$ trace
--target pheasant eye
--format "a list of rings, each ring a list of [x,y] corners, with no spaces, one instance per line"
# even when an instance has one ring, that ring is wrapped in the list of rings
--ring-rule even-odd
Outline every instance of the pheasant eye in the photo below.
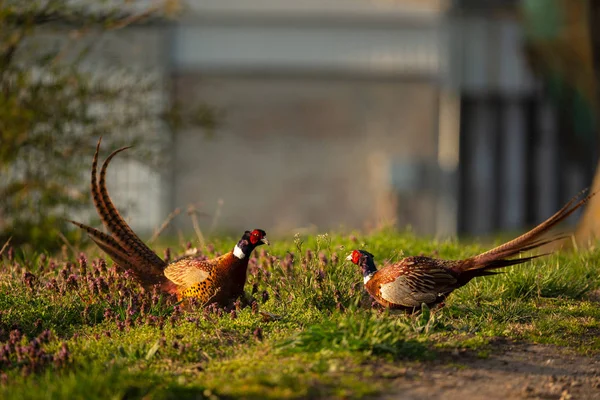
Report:
[[[354,264],[358,264],[361,256],[361,254],[358,250],[354,250],[352,254],[352,261]]]

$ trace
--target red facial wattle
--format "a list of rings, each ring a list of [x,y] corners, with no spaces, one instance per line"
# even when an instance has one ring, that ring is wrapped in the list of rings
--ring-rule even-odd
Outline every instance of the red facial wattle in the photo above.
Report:
[[[255,245],[261,241],[262,238],[263,240],[263,235],[259,230],[255,230],[251,233],[250,238],[250,242],[254,245]]]
[[[357,250],[354,250],[352,254],[352,262],[357,265],[358,265],[361,257],[361,253]]]

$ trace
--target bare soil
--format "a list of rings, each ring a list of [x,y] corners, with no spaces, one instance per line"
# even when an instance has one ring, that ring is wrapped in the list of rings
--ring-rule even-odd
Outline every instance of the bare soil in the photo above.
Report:
[[[494,343],[488,357],[482,358],[472,351],[454,352],[450,354],[442,354],[436,361],[416,364],[396,370],[380,371],[384,376],[393,379],[392,386],[396,390],[381,397],[381,399],[403,399],[410,400],[433,399],[461,400],[480,399],[488,400],[503,399],[600,399],[600,356],[584,356],[557,346],[517,343],[502,340]]]

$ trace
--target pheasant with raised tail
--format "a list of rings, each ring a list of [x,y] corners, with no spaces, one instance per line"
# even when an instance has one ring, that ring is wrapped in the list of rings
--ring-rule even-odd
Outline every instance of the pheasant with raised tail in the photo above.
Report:
[[[92,164],[91,183],[91,191],[94,204],[103,224],[110,233],[108,234],[75,221],[69,221],[86,231],[93,241],[121,267],[131,271],[141,285],[148,288],[157,284],[165,292],[176,294],[179,299],[190,297],[197,298],[203,304],[216,303],[225,306],[240,297],[244,292],[249,257],[254,249],[263,244],[269,244],[264,230],[245,231],[241,238],[231,251],[219,257],[208,260],[200,260],[193,257],[184,257],[168,264],[147,246],[133,231],[121,216],[111,200],[106,187],[106,174],[109,163],[116,155],[130,147],[120,148],[109,155],[101,167],[99,180],[97,174],[98,156],[101,138],[97,145]]]

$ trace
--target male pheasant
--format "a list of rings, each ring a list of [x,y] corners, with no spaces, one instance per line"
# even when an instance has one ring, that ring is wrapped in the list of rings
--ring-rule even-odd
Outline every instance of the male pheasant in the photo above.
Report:
[[[264,230],[245,231],[242,237],[231,251],[217,258],[209,260],[199,260],[192,257],[185,257],[168,264],[142,242],[120,215],[110,199],[105,182],[107,167],[114,156],[129,147],[121,148],[115,151],[106,159],[101,168],[99,181],[97,177],[98,156],[101,140],[100,138],[94,155],[91,176],[91,191],[94,204],[101,219],[110,235],[75,221],[69,221],[86,231],[93,241],[121,267],[131,271],[138,281],[146,288],[158,284],[163,291],[174,294],[180,299],[188,297],[198,298],[202,304],[216,303],[225,306],[242,295],[245,283],[249,256],[256,247],[265,244],[269,244]]]
[[[526,262],[546,254],[517,258],[509,258],[562,238],[558,237],[546,239],[540,238],[548,231],[588,201],[594,194],[590,194],[577,202],[577,195],[555,214],[528,232],[504,244],[476,256],[462,260],[445,260],[419,256],[406,257],[377,271],[373,254],[363,250],[355,250],[345,259],[359,266],[363,273],[365,288],[372,298],[385,307],[410,311],[415,311],[424,303],[431,307],[442,303],[451,292],[465,285],[475,277],[497,274],[493,270]]]

